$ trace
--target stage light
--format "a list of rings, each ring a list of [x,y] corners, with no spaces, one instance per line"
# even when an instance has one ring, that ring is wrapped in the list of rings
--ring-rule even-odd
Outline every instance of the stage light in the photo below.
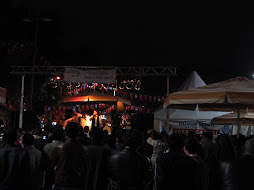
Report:
[[[62,78],[60,76],[56,76],[56,80],[60,80]]]

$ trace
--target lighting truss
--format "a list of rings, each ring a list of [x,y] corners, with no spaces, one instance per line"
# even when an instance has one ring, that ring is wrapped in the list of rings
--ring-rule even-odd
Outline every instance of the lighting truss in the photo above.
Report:
[[[117,72],[117,76],[121,77],[124,76],[135,76],[139,77],[148,76],[176,76],[176,67],[122,67],[96,66],[12,66],[12,70],[11,73],[17,75],[59,75],[64,74],[65,67],[66,68],[73,68],[83,70],[99,70],[116,69]]]

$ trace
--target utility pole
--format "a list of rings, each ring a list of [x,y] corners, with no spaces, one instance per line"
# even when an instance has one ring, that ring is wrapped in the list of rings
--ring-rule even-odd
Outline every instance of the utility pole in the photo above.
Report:
[[[32,19],[27,18],[23,19],[24,22],[31,23],[35,23],[35,28],[34,41],[33,45],[34,47],[32,63],[32,75],[30,87],[31,91],[29,104],[30,106],[29,110],[32,111],[33,109],[33,100],[34,78],[34,69],[36,65],[36,59],[38,52],[37,46],[38,36],[39,26],[39,22],[49,22],[53,21],[52,19],[48,18],[39,18],[35,17],[37,18],[30,18]]]
[[[24,91],[24,81],[25,75],[22,75],[22,83],[21,90],[20,105],[20,110],[19,125],[20,130],[21,129],[23,124],[23,109],[24,111],[23,106]]]

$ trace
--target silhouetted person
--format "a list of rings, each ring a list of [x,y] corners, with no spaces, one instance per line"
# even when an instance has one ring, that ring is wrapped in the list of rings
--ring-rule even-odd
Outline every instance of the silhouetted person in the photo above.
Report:
[[[84,130],[80,124],[78,124],[78,131],[79,131],[77,136],[76,139],[77,141],[83,145],[88,145],[89,139],[85,133],[84,135]]]
[[[56,166],[55,179],[55,183],[54,190],[72,189],[79,190],[83,189],[84,185],[84,181],[86,170],[86,162],[87,162],[85,153],[83,145],[82,145],[78,142],[77,142],[76,138],[78,134],[78,124],[76,123],[68,123],[65,129],[66,134],[69,138],[70,139],[63,144],[61,153],[58,162]]]
[[[145,156],[151,160],[151,159],[153,152],[153,146],[147,142],[147,135],[143,135],[144,139],[142,144],[140,144],[142,145],[138,147],[137,150],[139,153]]]
[[[28,153],[29,157],[30,165],[30,170],[31,172],[29,185],[32,190],[40,190],[42,182],[42,171],[40,163],[41,159],[41,155],[42,155],[41,151],[40,151],[33,146],[34,140],[34,138],[32,134],[31,134],[28,133],[23,136],[23,140],[24,150]]]
[[[207,174],[207,170],[204,167],[204,159],[201,146],[198,140],[194,134],[192,132],[191,136],[189,133],[188,136],[185,138],[184,143],[184,151],[186,155],[192,158],[196,162],[197,168],[196,173],[192,173],[193,176],[195,176],[195,178],[196,190],[207,190],[208,188]]]
[[[90,138],[89,131],[90,130],[88,126],[85,126],[84,129],[84,134],[89,138]]]
[[[46,130],[45,132],[41,132],[43,131],[39,128],[36,128],[34,132],[34,147],[42,152],[44,147],[47,143],[47,140],[42,138],[44,137],[42,136],[47,136],[46,134]]]
[[[45,145],[42,154],[42,161],[41,159],[43,169],[44,171],[44,182],[43,186],[45,190],[51,190],[54,183],[54,174],[55,176],[53,161],[52,159],[54,150],[57,145],[62,143],[64,135],[64,131],[62,127],[59,127],[57,126],[53,128],[53,132],[52,137],[53,141],[52,142]]]
[[[219,187],[216,189],[227,190],[231,190],[235,189],[235,182],[233,176],[233,169],[235,161],[235,156],[234,149],[230,136],[226,134],[222,134],[217,137],[216,141],[217,149],[218,147],[217,159],[219,163]]]
[[[216,155],[217,149],[216,145],[212,142],[213,134],[211,131],[206,131],[208,132],[204,132],[202,137],[201,144],[202,149],[204,154],[204,166],[206,169],[208,173],[208,185],[209,189],[213,190],[218,188],[218,170],[219,164],[216,158]]]
[[[236,174],[235,181],[237,182],[237,186],[236,189],[239,190],[248,190],[253,188],[254,186],[253,174],[254,168],[254,138],[250,138],[252,139],[248,139],[245,143],[245,150],[243,156],[237,161],[235,173]]]
[[[87,157],[86,165],[87,169],[87,174],[85,179],[86,179],[85,189],[94,190],[102,190],[107,188],[108,178],[107,180],[106,166],[109,154],[112,153],[106,147],[102,146],[103,131],[99,128],[94,128],[93,127],[90,133],[90,143],[85,148],[86,153]]]
[[[29,159],[28,155],[25,151],[21,149],[16,147],[15,143],[17,139],[17,133],[15,129],[10,127],[9,127],[5,129],[3,139],[5,146],[0,149],[0,189],[5,190],[30,189],[29,188],[28,184],[29,184],[28,178],[30,174],[29,165]]]
[[[155,130],[153,130],[151,134],[151,138],[147,139],[148,144],[152,145],[153,147],[153,152],[151,156],[151,160],[153,167],[154,167],[156,160],[159,154],[160,154],[164,151],[165,145],[163,141],[162,140],[162,136]]]
[[[132,130],[127,130],[124,134],[123,139],[123,143],[125,146],[124,150],[116,152],[110,157],[108,164],[108,171],[110,179],[110,186],[112,190],[120,190],[124,189],[140,190],[145,189],[143,188],[148,187],[152,179],[151,169],[150,164],[148,158],[140,154],[136,151],[138,147],[143,143],[143,137],[141,132],[135,129],[130,129]]]
[[[194,190],[198,189],[195,180],[195,175],[194,175],[197,171],[197,166],[195,161],[191,157],[184,154],[183,149],[183,143],[182,136],[177,133],[173,133],[167,138],[168,146],[168,151],[161,154],[157,157],[155,169],[155,183],[157,190],[163,190],[167,189],[174,190],[183,189]]]

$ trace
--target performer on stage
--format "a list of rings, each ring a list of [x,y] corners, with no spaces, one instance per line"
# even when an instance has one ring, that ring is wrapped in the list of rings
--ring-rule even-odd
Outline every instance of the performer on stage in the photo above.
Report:
[[[97,127],[99,128],[101,123],[101,119],[99,115],[98,114],[97,110],[94,110],[93,112],[93,116],[91,118],[92,124],[92,128]]]

